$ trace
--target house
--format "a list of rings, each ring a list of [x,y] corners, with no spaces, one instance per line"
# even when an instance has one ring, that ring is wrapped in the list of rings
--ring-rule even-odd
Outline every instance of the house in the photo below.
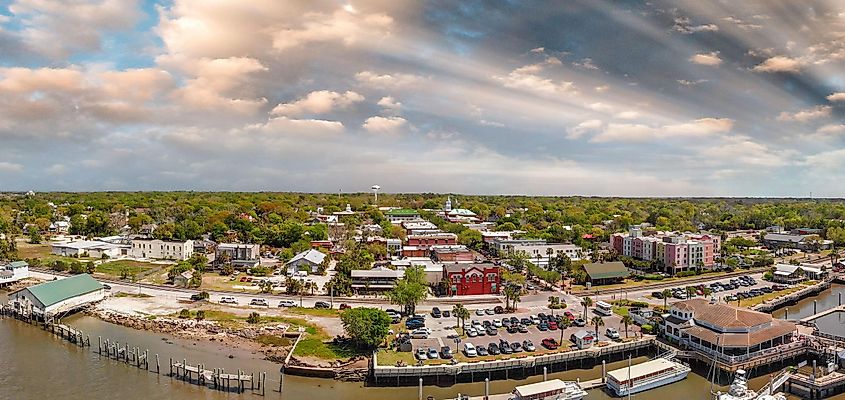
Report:
[[[224,261],[230,263],[235,269],[245,269],[255,267],[260,264],[260,245],[256,244],[226,243],[221,243],[217,245],[215,253],[215,266],[222,265]]]
[[[45,321],[51,319],[55,316],[73,311],[94,302],[102,300],[105,296],[104,286],[87,274],[81,274],[70,277],[47,282],[19,290],[9,295],[10,303],[16,312],[25,315],[32,314]]]
[[[15,261],[0,266],[0,286],[16,282],[29,277],[28,263],[25,261]]]
[[[707,356],[719,358],[723,362],[731,363],[760,354],[776,352],[778,347],[792,342],[792,338],[796,331],[796,323],[774,318],[769,314],[720,303],[711,304],[708,300],[697,298],[675,303],[671,305],[669,316],[665,318],[664,329],[665,337],[688,349],[692,349]]]
[[[316,273],[326,257],[326,254],[314,249],[309,249],[298,254],[286,263],[287,274],[290,276],[294,275],[297,271],[306,270],[310,273]]]
[[[395,286],[396,282],[404,276],[404,270],[395,270],[384,267],[377,267],[370,270],[355,270],[351,271],[351,287],[356,292],[385,291],[390,290]]]
[[[385,212],[385,218],[392,223],[400,223],[404,221],[409,221],[416,220],[420,218],[420,214],[416,210],[408,209],[393,209]]]
[[[113,258],[128,255],[130,249],[129,245],[96,240],[91,241],[85,240],[80,241],[60,242],[51,244],[51,254],[69,257]]]
[[[587,281],[594,285],[592,286],[616,283],[620,282],[630,274],[628,270],[622,262],[617,261],[615,262],[593,263],[585,264],[584,268],[587,275]]]
[[[49,233],[62,234],[68,234],[70,227],[70,222],[63,220],[59,220],[61,221],[56,221],[51,223],[48,229]]]
[[[445,264],[443,267],[443,278],[450,283],[447,289],[447,294],[451,296],[490,294],[498,294],[500,290],[501,273],[499,267],[493,264],[485,263],[479,263],[477,264]]]
[[[193,271],[185,271],[180,274],[176,275],[173,280],[174,285],[180,287],[189,287],[191,281],[193,277]]]
[[[578,349],[586,349],[591,347],[595,341],[595,337],[593,333],[589,331],[585,330],[581,330],[574,333],[570,336],[570,339],[575,345]]]
[[[464,245],[435,245],[430,247],[431,256],[434,261],[446,263],[448,262],[455,263],[472,263],[475,258],[475,254]]]
[[[132,239],[130,255],[134,258],[159,259],[180,260],[180,261],[189,259],[193,254],[194,246],[192,240],[180,241],[171,241],[156,239],[140,239]]]

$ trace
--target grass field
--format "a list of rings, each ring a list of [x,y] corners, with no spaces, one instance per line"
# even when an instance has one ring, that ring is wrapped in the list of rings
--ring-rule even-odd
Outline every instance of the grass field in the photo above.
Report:
[[[739,302],[739,306],[744,307],[751,307],[765,302],[776,298],[782,296],[792,293],[805,288],[800,286],[793,287],[783,290],[765,294],[761,296],[756,296],[751,298],[745,299],[741,299]]]
[[[144,275],[145,273],[154,269],[162,268],[162,265],[157,265],[145,262],[126,260],[116,260],[118,261],[113,261],[102,263],[96,266],[95,272],[116,277],[120,277],[123,270],[128,269],[132,273],[139,275]]]

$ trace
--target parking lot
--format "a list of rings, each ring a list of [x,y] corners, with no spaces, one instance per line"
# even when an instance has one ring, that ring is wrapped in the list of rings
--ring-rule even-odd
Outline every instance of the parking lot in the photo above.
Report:
[[[510,354],[503,354],[492,356],[481,354],[477,357],[468,357],[462,352],[465,343],[472,343],[476,348],[483,347],[486,351],[491,343],[499,344],[502,339],[510,343],[517,342],[521,345],[527,340],[531,342],[535,348],[534,353],[547,353],[555,351],[565,351],[570,347],[575,348],[574,344],[569,340],[570,336],[577,331],[584,330],[594,333],[596,328],[590,324],[590,319],[596,315],[591,308],[584,327],[573,326],[563,329],[541,331],[536,323],[525,325],[527,332],[510,333],[503,327],[495,329],[497,334],[472,337],[464,335],[458,338],[458,332],[455,328],[458,323],[455,316],[435,318],[430,314],[425,315],[425,327],[432,331],[427,338],[411,339],[414,354],[420,349],[434,349],[439,350],[445,346],[449,346],[458,361],[465,361],[469,359],[479,359],[504,358],[516,356],[523,356],[530,353],[523,350]],[[536,310],[521,310],[517,313],[497,314],[492,315],[485,313],[478,314],[476,309],[470,309],[471,315],[466,322],[467,329],[475,323],[483,325],[487,320],[492,326],[494,321],[514,317],[518,319],[537,317],[541,312],[552,316],[552,310],[544,307]],[[598,341],[612,341],[605,334],[607,328],[613,328],[617,330],[621,338],[625,338],[624,327],[621,323],[621,317],[615,314],[610,316],[601,316],[605,325],[600,327]],[[554,315],[566,318],[563,313],[569,310],[576,318],[583,317],[583,309],[571,307],[565,310],[554,310]],[[556,350],[549,350],[542,345],[543,339],[552,338],[561,346]],[[629,324],[629,336],[632,337],[638,333],[638,327]],[[561,343],[561,333],[563,338]]]
[[[782,285],[762,280],[762,274],[727,279],[715,280],[700,284],[690,285],[694,290],[687,292],[687,286],[682,286],[671,288],[672,294],[669,299],[668,303],[672,303],[695,297],[704,297],[704,292],[701,287],[706,287],[710,289],[710,295],[706,298],[713,298],[719,302],[736,301],[742,299],[751,299],[784,290],[789,289],[793,285]],[[649,295],[651,303],[662,303],[662,292],[653,292]]]

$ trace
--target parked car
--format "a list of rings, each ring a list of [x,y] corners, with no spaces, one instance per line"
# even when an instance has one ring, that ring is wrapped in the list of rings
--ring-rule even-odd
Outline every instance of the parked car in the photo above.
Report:
[[[443,346],[440,351],[440,357],[443,359],[452,359],[454,355],[450,347],[448,346]]]
[[[484,316],[485,314],[484,310],[482,309],[476,309],[475,311],[475,315],[480,316]]]
[[[530,340],[524,340],[522,343],[522,347],[525,351],[532,352],[536,350],[536,348]]]
[[[222,296],[220,302],[222,304],[238,304],[238,302],[234,297],[230,296]]]
[[[328,302],[322,301],[316,301],[315,304],[314,308],[319,309],[327,309],[331,308],[331,306]]]
[[[499,346],[495,343],[490,343],[487,348],[488,354],[493,355],[499,355],[500,353]]]
[[[492,321],[492,325],[495,327],[499,328],[503,326],[502,321],[499,319],[495,319]]]
[[[465,341],[464,346],[464,354],[468,357],[474,357],[478,356],[477,350],[473,344]]]
[[[431,313],[432,317],[435,318],[440,318],[442,315],[441,310],[437,307],[433,307]]]
[[[520,342],[515,341],[510,344],[511,345],[511,349],[513,352],[514,353],[518,353],[522,351],[523,350],[522,346]]]
[[[281,300],[279,304],[279,307],[295,307],[296,305],[296,303],[292,300]]]
[[[505,313],[505,309],[501,306],[497,306],[493,309],[496,314],[501,314]]]
[[[442,316],[445,318],[447,318],[451,317],[451,314],[449,310],[443,310],[442,312]]]
[[[556,350],[559,346],[558,342],[553,338],[547,338],[542,340],[541,344],[545,347],[550,350]]]
[[[489,336],[493,336],[498,335],[498,329],[492,326],[491,326],[486,329],[486,334]]]
[[[541,323],[537,325],[538,330],[543,331],[547,331],[549,328],[549,326],[544,322]]]
[[[413,331],[412,331],[410,335],[412,339],[427,339],[429,335],[428,331],[424,329],[417,329]]]
[[[586,326],[586,321],[581,318],[578,318],[573,321],[573,325],[577,326],[578,327],[582,327]]]
[[[439,358],[439,354],[436,348],[429,348],[428,351],[428,358],[431,359],[437,359]]]
[[[605,333],[607,337],[611,339],[616,340],[620,338],[619,332],[614,328],[607,328]]]
[[[651,295],[653,297],[656,299],[663,299],[663,293],[658,291],[654,291],[656,292],[652,292]]]
[[[485,314],[490,315],[495,315],[495,311],[492,309],[486,309],[484,310]]]
[[[465,329],[465,334],[469,337],[474,337],[478,336],[477,330],[476,329],[472,327],[469,327]]]
[[[551,330],[556,330],[558,329],[558,325],[556,321],[550,321],[548,324],[548,329]]]
[[[488,354],[487,350],[485,347],[481,346],[477,346],[476,349],[478,356],[487,356]]]
[[[518,328],[519,332],[522,333],[528,333],[528,329],[527,326],[523,325],[519,325]]]
[[[341,303],[339,306],[340,311],[341,310],[350,309],[353,308],[349,305],[345,303]]]
[[[517,325],[509,325],[508,327],[507,325],[506,331],[509,333],[514,334],[519,332],[519,326]]]
[[[428,354],[425,348],[418,348],[415,353],[415,358],[419,360],[427,360],[428,358]]]

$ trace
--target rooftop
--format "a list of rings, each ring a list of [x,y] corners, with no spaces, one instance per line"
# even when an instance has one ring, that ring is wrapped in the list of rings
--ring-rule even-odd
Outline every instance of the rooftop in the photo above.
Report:
[[[647,375],[655,372],[667,370],[675,367],[678,364],[663,358],[658,358],[653,360],[647,361],[639,364],[633,365],[630,368],[626,367],[610,371],[606,374],[619,382],[627,381],[630,378],[634,379],[638,377]]]
[[[46,307],[59,303],[68,299],[103,289],[103,285],[87,274],[81,274],[70,277],[44,283],[26,288],[34,297]]]
[[[587,274],[593,279],[623,278],[628,276],[629,272],[623,263],[619,261],[614,262],[596,263],[585,264],[584,267]]]

